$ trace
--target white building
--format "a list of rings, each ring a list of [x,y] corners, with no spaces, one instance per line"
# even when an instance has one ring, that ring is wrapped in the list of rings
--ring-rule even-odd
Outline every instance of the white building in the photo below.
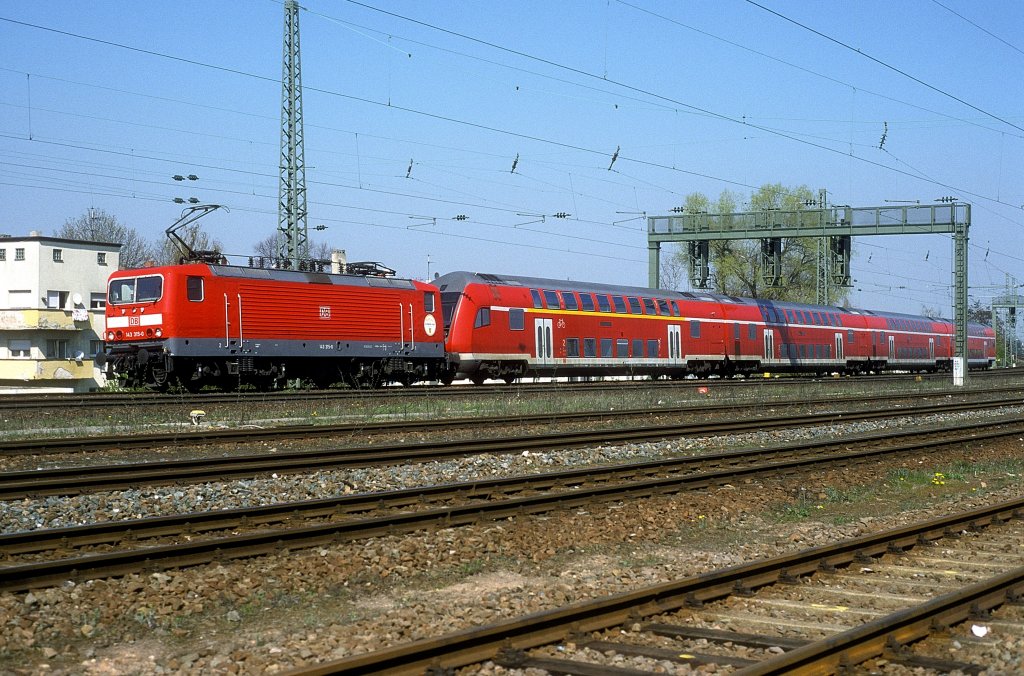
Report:
[[[120,244],[73,240],[41,236],[33,233],[27,237],[0,236],[0,393],[89,391],[105,384],[102,373],[93,360],[97,353],[102,352],[107,279],[110,273],[118,269]]]

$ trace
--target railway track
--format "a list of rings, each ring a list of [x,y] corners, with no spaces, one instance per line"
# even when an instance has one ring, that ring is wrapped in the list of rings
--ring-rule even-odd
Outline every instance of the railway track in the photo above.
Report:
[[[436,527],[442,528],[618,500],[704,489],[767,475],[792,474],[823,467],[876,461],[883,457],[951,445],[1024,434],[1024,422],[988,423],[939,430],[867,435],[827,441],[605,467],[590,468],[487,481],[355,495],[333,499],[105,523],[69,528],[36,530],[0,536],[0,591],[15,591],[56,584],[68,579],[79,580],[267,554],[285,548],[324,546],[349,540]]]
[[[1024,498],[1013,501],[659,585],[401,645],[293,671],[294,675],[439,673],[490,661],[515,669],[542,669],[554,674],[602,675],[664,672],[666,661],[681,665],[717,664],[743,675],[836,673],[878,658],[911,668],[980,674],[986,664],[949,659],[949,631],[970,618],[1014,636],[1024,629],[1021,620],[993,618],[990,612],[1024,597]],[[912,652],[909,646],[935,634],[947,634],[930,653]],[[623,657],[638,658],[650,666],[628,669],[621,666]],[[754,631],[721,630],[721,626],[754,627]],[[956,632],[965,644],[973,641],[969,631]]]
[[[681,422],[667,424],[501,437],[461,439],[419,443],[385,443],[362,447],[346,447],[309,451],[295,451],[151,462],[59,467],[55,468],[5,472],[0,478],[0,501],[34,496],[65,495],[174,483],[191,483],[257,476],[263,473],[287,473],[335,468],[432,461],[483,453],[511,453],[604,444],[645,442],[687,435],[717,435],[755,430],[778,429],[916,415],[999,408],[1020,403],[1018,399],[943,404],[894,410],[890,408],[879,410],[763,417],[695,423]]]
[[[511,385],[458,385],[452,386],[420,385],[409,387],[393,387],[371,390],[287,390],[271,392],[247,392],[163,393],[143,392],[121,393],[106,392],[32,395],[0,395],[0,411],[29,411],[102,409],[124,407],[159,407],[180,403],[192,406],[208,406],[216,404],[246,405],[336,401],[378,399],[457,397],[515,393],[541,394],[555,392],[568,394],[618,391],[631,388],[649,390],[672,390],[706,383],[717,388],[737,389],[773,385],[794,385],[810,383],[837,382],[834,378],[795,377],[668,381],[664,380],[617,380],[584,382],[564,382],[518,383]],[[917,376],[903,374],[862,375],[854,379],[844,379],[839,382],[912,382],[915,377],[934,382],[949,380],[949,374],[921,374]],[[971,375],[987,381],[1015,375],[990,370]]]
[[[120,435],[92,435],[85,437],[38,437],[0,441],[0,456],[37,455],[122,449],[135,449],[182,445],[194,446],[221,443],[247,443],[268,440],[300,439],[329,436],[370,435],[409,432],[428,432],[440,429],[448,430],[473,427],[484,429],[493,426],[570,423],[591,420],[640,419],[654,415],[720,414],[765,407],[773,408],[807,406],[807,399],[766,402],[706,405],[671,406],[662,408],[591,412],[555,412],[531,415],[448,418],[393,422],[363,422],[328,425],[293,425],[264,428],[218,429],[202,429],[190,428],[185,432]],[[977,402],[977,406],[1012,405],[1021,401],[1020,396]],[[827,402],[831,405],[864,402],[864,395],[831,397]],[[909,412],[938,412],[963,409],[947,408],[952,404],[939,404],[932,408],[908,407],[902,410]],[[1019,395],[1022,391],[1019,385],[986,389],[983,394],[1009,393]],[[907,394],[871,396],[873,402],[907,400]],[[944,393],[930,393],[920,396],[925,399],[948,396]]]

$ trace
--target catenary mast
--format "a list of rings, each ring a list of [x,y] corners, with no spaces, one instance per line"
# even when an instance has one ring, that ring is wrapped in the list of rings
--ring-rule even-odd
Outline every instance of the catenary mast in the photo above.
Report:
[[[299,268],[300,260],[308,258],[308,237],[304,150],[299,29],[299,6],[296,0],[284,0],[284,26],[281,123],[281,144],[277,248],[278,256],[283,263],[293,268]]]

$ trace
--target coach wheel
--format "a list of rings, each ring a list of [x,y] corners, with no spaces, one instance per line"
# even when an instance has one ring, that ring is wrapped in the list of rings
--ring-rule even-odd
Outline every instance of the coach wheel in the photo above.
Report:
[[[511,385],[517,380],[518,376],[513,374],[514,375],[507,375],[503,376],[503,380],[506,385]]]
[[[479,373],[471,375],[470,379],[474,385],[483,385],[486,379],[486,375]]]

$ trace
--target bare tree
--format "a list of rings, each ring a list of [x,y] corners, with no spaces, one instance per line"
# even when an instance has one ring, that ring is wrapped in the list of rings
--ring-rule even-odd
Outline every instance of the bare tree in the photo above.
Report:
[[[155,247],[144,239],[135,229],[118,221],[116,217],[100,209],[90,208],[86,213],[74,219],[68,218],[55,235],[62,238],[121,244],[120,255],[120,267],[124,269],[140,267],[155,255]]]
[[[253,248],[254,255],[263,257],[269,259],[276,259],[278,256],[277,241],[277,234],[273,233],[256,243]],[[313,240],[308,240],[309,259],[314,260],[330,260],[333,248],[326,242],[320,242]]]
[[[224,247],[217,239],[211,239],[209,235],[200,228],[198,223],[193,223],[177,231],[178,236],[182,238],[193,251],[215,251],[222,252]],[[188,252],[181,250],[181,246],[168,237],[159,245],[154,247],[155,251],[154,256],[157,263],[163,265],[169,265],[178,264]]]

